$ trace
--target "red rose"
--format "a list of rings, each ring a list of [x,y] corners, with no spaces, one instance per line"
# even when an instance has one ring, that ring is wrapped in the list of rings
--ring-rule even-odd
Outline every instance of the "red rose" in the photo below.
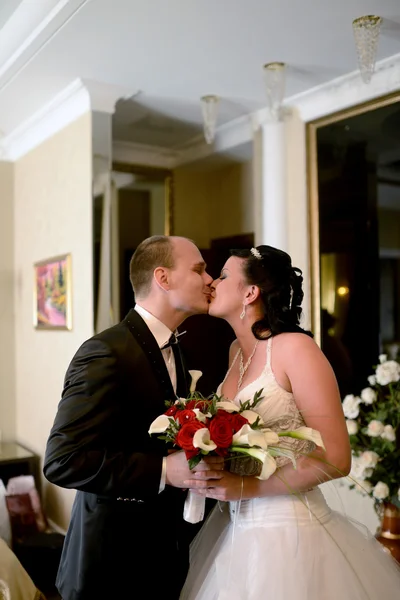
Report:
[[[208,412],[209,404],[209,402],[202,400],[191,400],[185,404],[186,409],[192,410],[196,408],[203,412]]]
[[[222,418],[212,419],[209,426],[211,440],[220,448],[228,448],[232,443],[233,436],[232,433],[232,426],[229,420]]]
[[[184,450],[186,458],[188,461],[193,458],[199,454],[199,449],[195,449],[191,450]]]
[[[231,425],[233,430],[233,433],[237,433],[241,428],[243,425],[248,424],[248,420],[239,413],[236,413],[232,415]]]
[[[217,419],[223,419],[229,422],[232,420],[233,415],[230,413],[222,409],[218,409],[216,413],[214,418]]]
[[[179,410],[177,405],[173,405],[167,409],[164,414],[171,417],[175,417],[175,415],[177,412]]]
[[[175,443],[184,450],[194,451],[193,441],[193,437],[197,430],[205,428],[203,427],[205,426],[196,419],[184,424],[179,431],[176,438]]]
[[[196,419],[196,414],[192,411],[194,410],[190,410],[184,409],[186,410],[181,410],[176,413],[175,417],[178,422],[182,425],[183,425],[188,422],[193,420]]]

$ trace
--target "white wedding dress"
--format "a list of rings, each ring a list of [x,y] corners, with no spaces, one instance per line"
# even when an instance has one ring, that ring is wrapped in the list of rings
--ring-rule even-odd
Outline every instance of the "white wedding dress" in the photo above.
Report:
[[[298,496],[292,495],[258,498],[228,503],[218,503],[191,546],[191,567],[180,598],[186,600],[400,600],[400,567],[364,527],[329,508],[319,487]],[[293,429],[304,424],[303,418],[297,409],[293,395],[280,387],[271,369],[271,356],[272,338],[267,343],[266,365],[261,376],[240,391],[234,401],[238,403],[252,398],[255,392],[263,388],[263,399],[255,409],[266,422],[274,421],[276,429]],[[297,445],[306,443],[290,439],[293,449],[304,450]]]

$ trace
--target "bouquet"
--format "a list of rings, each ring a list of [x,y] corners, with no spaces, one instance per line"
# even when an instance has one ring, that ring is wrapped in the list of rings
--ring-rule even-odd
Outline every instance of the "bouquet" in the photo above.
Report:
[[[275,458],[279,456],[288,457],[296,468],[296,454],[282,443],[282,438],[287,437],[308,440],[323,448],[323,444],[319,432],[307,427],[301,427],[292,431],[272,431],[254,410],[262,399],[262,390],[258,391],[251,400],[241,402],[239,406],[214,393],[206,399],[195,390],[196,384],[202,373],[198,371],[189,371],[192,381],[189,398],[180,398],[173,402],[166,402],[167,410],[153,421],[149,430],[150,435],[156,434],[159,438],[185,452],[190,469],[194,468],[204,456],[212,454],[224,457],[226,461],[242,458],[250,457],[260,465],[258,479],[267,480],[275,471],[277,467]],[[201,521],[204,516],[205,498],[195,494],[189,490],[184,509],[184,520],[193,523]]]
[[[382,501],[390,502],[400,508],[400,364],[394,360],[387,360],[387,355],[380,355],[379,359],[380,363],[375,368],[375,373],[368,377],[369,387],[364,388],[359,396],[347,395],[342,402],[352,450],[352,468],[348,481],[350,488],[354,488],[362,494],[373,497],[378,514]]]

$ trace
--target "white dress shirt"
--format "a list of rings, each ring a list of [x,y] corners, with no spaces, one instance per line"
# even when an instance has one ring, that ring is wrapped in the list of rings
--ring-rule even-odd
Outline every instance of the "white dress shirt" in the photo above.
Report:
[[[160,349],[161,349],[164,344],[168,342],[173,332],[163,323],[140,305],[136,304],[134,308],[137,313],[142,317],[156,341]],[[161,350],[171,381],[174,392],[176,393],[177,380],[175,359],[171,345],[167,348]],[[164,457],[163,462],[159,493],[163,491],[165,487],[166,477],[166,457]]]

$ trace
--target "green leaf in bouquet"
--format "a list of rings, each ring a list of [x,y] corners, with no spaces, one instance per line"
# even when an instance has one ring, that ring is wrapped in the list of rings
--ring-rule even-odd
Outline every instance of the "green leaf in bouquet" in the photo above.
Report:
[[[193,469],[198,465],[202,458],[201,454],[200,453],[194,457],[189,459],[188,464],[189,468],[192,469]]]
[[[240,401],[240,406],[239,413],[243,412],[245,410],[253,410],[257,405],[263,398],[262,394],[263,392],[263,388],[262,388],[254,394],[253,399],[251,399],[244,401],[245,402]]]

